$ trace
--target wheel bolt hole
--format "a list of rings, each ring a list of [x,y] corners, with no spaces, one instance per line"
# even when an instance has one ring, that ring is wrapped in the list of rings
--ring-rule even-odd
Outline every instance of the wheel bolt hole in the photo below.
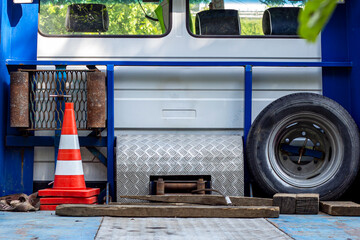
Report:
[[[283,156],[283,160],[287,160],[288,159],[287,156]]]
[[[314,164],[317,164],[319,162],[316,160],[314,160]]]
[[[300,167],[298,167],[297,170],[300,171],[303,169]]]
[[[290,141],[290,139],[286,138],[285,141],[287,143],[291,142]]]
[[[317,148],[318,147],[321,145],[318,141],[316,144]]]
[[[306,132],[304,131],[300,134],[302,134],[302,136],[306,136]]]

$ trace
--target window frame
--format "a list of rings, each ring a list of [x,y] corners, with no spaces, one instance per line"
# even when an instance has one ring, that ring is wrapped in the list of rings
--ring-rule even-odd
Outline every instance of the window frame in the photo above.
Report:
[[[56,34],[46,34],[40,31],[40,10],[41,0],[39,0],[39,4],[38,17],[39,18],[38,25],[38,32],[41,36],[45,37],[54,38],[162,38],[168,36],[172,29],[173,5],[173,0],[169,0],[169,28],[166,32],[166,33],[159,35],[109,35],[93,34],[89,35],[85,34],[70,34],[66,35]]]
[[[197,35],[193,33],[192,32],[190,28],[190,19],[189,21],[190,15],[190,0],[186,0],[186,28],[189,35],[195,38],[204,38],[208,39],[210,38],[217,39],[215,38],[232,39],[240,39],[244,38],[247,39],[251,38],[256,39],[300,39],[302,38],[298,35],[240,35]],[[241,25],[241,18],[240,20],[240,27]]]

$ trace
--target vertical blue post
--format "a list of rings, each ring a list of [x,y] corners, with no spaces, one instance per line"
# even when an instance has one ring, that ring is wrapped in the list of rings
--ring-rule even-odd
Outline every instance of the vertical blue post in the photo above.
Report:
[[[244,93],[245,91],[244,104],[245,111],[244,116],[244,143],[246,142],[247,136],[251,126],[252,118],[252,66],[248,65],[246,65],[245,68],[245,88]]]
[[[347,0],[345,5],[346,5],[347,34],[349,52],[349,58],[353,65],[352,69],[349,72],[350,89],[349,89],[351,97],[350,99],[351,103],[351,115],[355,120],[359,127],[360,125],[360,44],[359,46],[360,38],[360,21],[359,17],[360,9],[360,1],[352,0]],[[360,174],[359,176],[359,184],[360,182]]]
[[[323,94],[333,99],[346,108],[354,119],[358,126],[360,126],[360,77],[360,21],[359,17],[360,7],[360,1],[356,0],[346,0],[344,4],[338,4],[334,13],[326,27],[322,32],[321,40],[322,48],[322,61],[348,61],[352,62],[352,68],[323,68]],[[356,201],[360,199],[359,189],[360,183],[360,174],[359,172],[357,178],[345,195],[346,197]]]
[[[110,186],[110,196],[111,194],[113,200],[116,200],[114,185],[115,180],[114,177],[114,65],[107,65],[107,176],[108,182]]]
[[[244,139],[243,137],[244,143],[243,142],[244,150],[244,158],[246,158],[245,152],[247,136],[251,126],[252,120],[252,66],[246,64],[245,68],[244,99]],[[245,196],[252,196],[252,192],[251,181],[247,165],[245,160],[244,162],[244,192]]]
[[[348,27],[346,8],[345,4],[338,4],[334,13],[327,25],[322,32],[321,37],[321,45],[322,61],[349,61],[349,52],[348,38],[347,33],[349,28]],[[350,74],[350,69],[344,68],[330,68],[324,67],[322,70],[323,95],[333,99],[339,103],[351,113],[352,109],[351,104],[351,96],[350,92],[351,90],[349,74]],[[346,1],[347,3],[352,2],[354,0]],[[354,38],[351,35],[350,38]]]
[[[1,116],[0,121],[0,196],[15,193],[32,193],[33,177],[34,151],[33,148],[6,148],[5,135],[19,135],[20,133],[15,128],[10,128],[9,121],[9,92],[10,76],[5,62],[7,59],[24,60],[36,60],[37,54],[37,37],[38,15],[38,0],[34,0],[33,4],[14,4],[12,0],[2,0],[0,4],[1,8],[1,29],[0,69],[0,112]]]

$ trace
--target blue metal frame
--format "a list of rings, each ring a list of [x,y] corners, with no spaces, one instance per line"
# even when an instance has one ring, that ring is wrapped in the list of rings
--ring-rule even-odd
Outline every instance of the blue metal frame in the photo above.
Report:
[[[55,142],[55,136],[19,136],[9,135],[5,137],[6,141],[6,147],[24,147],[45,146],[54,146]],[[79,139],[79,143],[81,147],[107,147],[107,138],[103,137],[99,138],[100,137],[88,137],[90,136],[82,137],[80,135]]]
[[[107,69],[107,138],[107,175],[109,186],[110,194],[115,200],[114,152],[114,99],[114,66],[216,66],[230,66],[245,67],[245,97],[244,132],[244,139],[245,141],[251,125],[252,101],[252,70],[254,66],[271,67],[275,66],[288,67],[321,67],[344,68],[348,68],[352,66],[352,62],[247,62],[233,61],[229,62],[213,61],[160,61],[26,61],[8,60],[7,62],[8,66],[15,66],[56,65],[106,65]],[[16,141],[18,138],[7,136],[7,145],[17,144],[24,141]],[[35,145],[43,143],[43,137],[34,137],[34,143]],[[248,178],[245,182],[249,183]]]
[[[348,47],[347,33],[348,29],[346,15],[346,6],[343,4],[339,4],[331,19],[322,33],[321,39],[322,53],[322,61],[350,61]],[[351,113],[352,109],[350,89],[350,80],[349,75],[352,69],[328,68],[322,68],[323,82],[323,94],[333,99],[339,103]]]
[[[323,72],[323,94],[337,101],[347,109],[358,123],[360,123],[360,96],[357,92],[360,87],[359,75],[360,77],[360,47],[358,43],[360,39],[360,22],[357,17],[360,10],[360,1],[349,0],[343,5],[339,5],[332,19],[322,34],[322,62],[284,62],[216,61],[212,62],[202,61],[37,61],[38,0],[34,0],[34,4],[13,4],[11,0],[0,1],[1,17],[0,22],[1,26],[0,81],[0,95],[4,97],[0,102],[0,112],[4,117],[0,119],[0,195],[4,195],[19,192],[31,193],[32,189],[33,157],[33,146],[54,146],[55,137],[20,136],[16,130],[9,127],[8,105],[9,85],[9,72],[19,66],[31,68],[37,65],[107,65],[107,138],[97,138],[92,136],[80,137],[80,145],[92,147],[97,146],[107,146],[107,158],[109,190],[113,198],[115,193],[114,184],[114,84],[114,66],[192,66],[196,67],[203,66],[236,66],[245,68],[245,99],[244,132],[245,140],[251,125],[252,83],[252,68],[257,66],[266,67],[321,67]]]
[[[8,59],[6,62],[8,66],[20,66],[27,65],[25,66],[48,65],[88,65],[129,66],[191,66],[195,67],[206,66],[217,66],[221,67],[240,66],[244,66],[243,67],[247,65],[255,67],[259,66],[264,67],[353,67],[352,63],[349,61],[334,61],[312,62],[267,62],[245,61],[56,61],[34,60],[33,61],[25,60]]]
[[[346,10],[347,30],[346,34],[349,58],[353,63],[354,67],[348,73],[350,85],[350,92],[351,114],[354,119],[359,126],[360,124],[360,96],[359,92],[360,86],[360,82],[359,78],[360,74],[360,23],[359,18],[360,6],[360,2],[355,0],[348,0],[346,3]]]
[[[1,9],[1,28],[0,39],[1,43],[0,56],[0,94],[1,98],[0,103],[0,114],[1,112],[0,124],[0,195],[4,195],[21,192],[28,193],[32,193],[33,177],[34,149],[30,147],[14,148],[5,147],[5,136],[10,135],[20,135],[17,130],[9,127],[9,87],[10,79],[5,59],[37,60],[37,50],[38,0],[34,0],[33,4],[14,4],[12,0],[2,0],[0,4]]]
[[[252,121],[252,66],[250,65],[245,65],[245,80],[244,78],[245,83],[244,90],[245,88],[244,101],[244,127],[244,147],[245,145],[246,139],[251,126]]]
[[[109,187],[110,194],[115,201],[116,199],[115,191],[114,162],[114,139],[115,141],[114,134],[114,65],[107,65],[107,176]]]

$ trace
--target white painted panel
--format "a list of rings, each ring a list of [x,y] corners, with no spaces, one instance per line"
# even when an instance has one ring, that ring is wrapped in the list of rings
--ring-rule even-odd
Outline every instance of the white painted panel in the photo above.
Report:
[[[244,108],[243,91],[156,91],[119,91],[115,92],[115,128],[157,128],[161,129],[166,128],[182,128],[219,129],[224,129],[243,128]],[[254,119],[261,110],[273,101],[280,97],[299,91],[257,91],[253,91],[252,118]],[[164,110],[181,111],[191,111],[191,117],[186,118],[182,116],[164,117]],[[306,92],[313,92],[321,94],[321,90],[309,90]]]
[[[83,163],[83,167],[85,179],[87,181],[107,181],[107,168],[101,163]]]
[[[254,121],[258,114],[268,105],[272,102],[279,98],[292,93],[301,92],[306,92],[305,91],[298,91],[253,91],[252,113],[252,121]],[[323,94],[321,90],[309,90],[308,92],[319,94]]]
[[[35,147],[34,150],[34,161],[37,162],[47,162],[54,161],[54,147]]]
[[[36,181],[53,181],[54,177],[55,169],[54,162],[36,162],[35,160],[34,165],[34,171],[33,180]]]
[[[253,90],[292,90],[296,91],[303,90],[312,90],[316,91],[322,89],[322,68],[307,68],[299,67],[295,68],[287,67],[253,67]]]
[[[83,169],[86,182],[87,181],[106,181],[107,179],[107,174],[106,167],[101,163],[91,163],[85,162],[87,163],[83,163]],[[52,162],[35,162],[34,165],[34,181],[53,181],[54,177],[54,163]]]
[[[235,39],[221,38],[194,38],[189,35],[181,36],[175,36],[173,32],[163,38],[65,38],[61,38],[45,37],[38,34],[38,58],[53,58],[53,56],[64,59],[73,58],[81,58],[85,57],[95,59],[103,58],[108,59],[119,58],[123,59],[132,58],[153,58],[152,60],[163,58],[203,58],[205,59],[217,57],[230,59],[233,58],[249,59],[260,58],[266,61],[269,57],[282,60],[287,59],[311,59],[315,60],[320,58],[320,51],[319,44],[309,44],[301,39],[273,39],[239,38]]]
[[[55,57],[64,59],[85,57],[95,59],[103,58],[108,59],[119,58],[124,59],[153,58],[153,60],[178,57],[179,58],[201,58],[205,59],[217,57],[230,59],[231,58],[251,59],[258,58],[265,60],[269,59],[269,57],[282,60],[287,59],[311,59],[315,60],[320,58],[320,51],[319,44],[308,44],[305,40],[299,39],[289,39],[239,38],[235,39],[221,38],[198,38],[192,37],[186,33],[186,36],[176,36],[172,31],[168,36],[161,38],[63,38],[45,37],[38,34],[38,58],[46,59]]]
[[[127,99],[115,98],[115,128],[132,128],[136,127],[143,128],[224,128],[235,128],[240,127],[242,123],[241,118],[243,111],[239,106],[243,103],[242,99],[237,98],[231,99],[185,99],[179,100],[166,98],[162,99],[147,99],[143,98],[139,99]],[[164,117],[163,112],[164,110],[171,111],[193,111],[194,113],[193,118],[175,117]]]
[[[170,90],[174,89],[181,90],[195,90],[199,89],[224,90],[244,89],[244,70],[240,67],[115,67],[115,80],[114,84],[115,90],[160,90]],[[313,68],[267,67],[253,67],[253,89],[294,90],[304,89],[305,90],[310,89],[317,90],[321,89],[321,68]]]
[[[54,162],[54,147],[35,147],[34,152],[34,156],[35,162]],[[92,155],[86,148],[82,147],[80,148],[82,160],[84,162],[99,162],[99,160]],[[102,151],[105,156],[106,156],[106,152]]]

